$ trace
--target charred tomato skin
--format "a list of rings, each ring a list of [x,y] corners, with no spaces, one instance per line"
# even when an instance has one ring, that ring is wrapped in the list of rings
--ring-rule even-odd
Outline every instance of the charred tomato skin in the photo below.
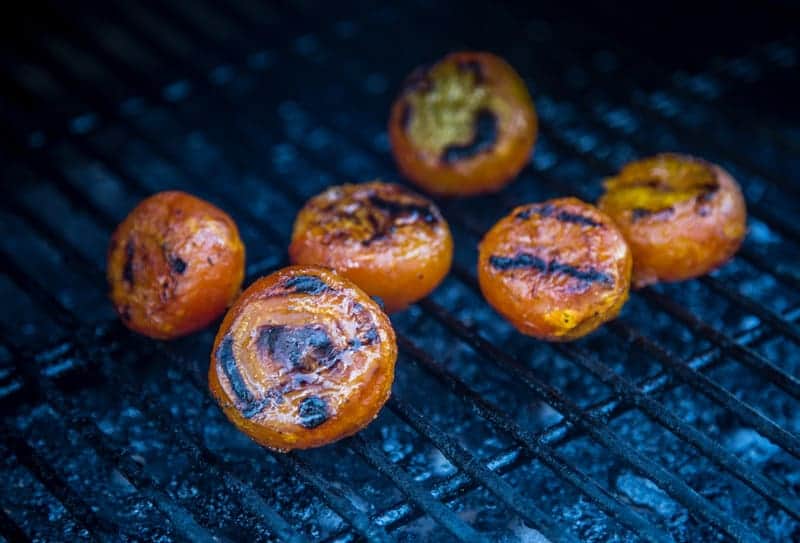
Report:
[[[617,315],[628,298],[632,263],[631,254],[622,235],[611,220],[593,206],[574,198],[562,198],[518,207],[488,230],[479,247],[478,277],[481,290],[488,303],[522,333],[549,341],[568,341],[584,336]]]
[[[155,339],[173,339],[201,329],[220,316],[239,293],[244,276],[245,250],[234,221],[224,212],[210,203],[180,191],[165,191],[146,198],[125,218],[112,235],[107,256],[107,276],[112,302],[123,323],[132,330]]]
[[[240,430],[262,446],[281,452],[322,446],[358,432],[374,419],[390,395],[397,352],[395,334],[388,318],[375,301],[354,284],[333,270],[314,266],[290,266],[254,282],[228,311],[215,338],[208,375],[210,391],[229,420]]]
[[[509,64],[499,57],[487,52],[454,52],[429,67],[420,67],[408,77],[403,89],[391,108],[388,131],[394,157],[403,174],[428,193],[443,196],[465,196],[498,191],[515,177],[529,160],[537,135],[538,122],[533,103],[523,80]]]
[[[397,184],[374,181],[361,184],[348,184],[332,187],[311,198],[301,210],[295,221],[289,252],[291,263],[327,266],[336,269],[371,295],[379,297],[385,305],[387,313],[399,311],[433,291],[449,272],[453,253],[453,242],[449,227],[437,207],[429,200]]]
[[[598,206],[614,220],[627,240],[634,257],[633,285],[638,288],[662,281],[669,282],[685,280],[703,275],[727,262],[738,250],[747,232],[745,201],[738,184],[729,173],[716,165],[691,156],[672,153],[665,153],[626,164],[618,175],[605,181],[605,192],[598,202]]]

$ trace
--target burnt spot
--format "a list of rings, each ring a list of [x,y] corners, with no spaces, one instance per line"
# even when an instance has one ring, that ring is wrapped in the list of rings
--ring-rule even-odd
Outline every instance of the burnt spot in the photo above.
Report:
[[[224,337],[219,346],[216,353],[217,362],[222,368],[231,386],[232,391],[240,401],[244,404],[243,412],[249,409],[254,402],[254,398],[247,387],[239,370],[237,361],[234,354],[233,347],[233,337],[229,335]]]
[[[123,280],[130,286],[133,286],[135,281],[133,265],[134,264],[135,248],[133,241],[129,239],[126,243],[125,248],[125,259],[123,267],[122,276]]]
[[[438,218],[431,205],[424,205],[408,203],[400,203],[385,199],[377,195],[371,195],[368,200],[372,205],[388,215],[391,220],[403,217],[411,219],[412,221],[421,220],[429,224],[434,224],[438,222]]]
[[[492,148],[496,142],[497,138],[497,119],[495,114],[489,110],[483,109],[478,112],[474,121],[475,133],[472,142],[464,145],[450,145],[444,149],[441,159],[444,163],[448,164],[471,158]]]
[[[256,345],[259,353],[262,357],[266,355],[285,366],[289,371],[311,372],[320,367],[332,367],[338,360],[339,352],[332,343],[326,330],[318,325],[310,325],[295,327],[280,325],[266,325],[259,328]]]
[[[319,277],[308,275],[300,275],[298,276],[291,277],[283,281],[283,285],[287,290],[291,290],[295,293],[300,293],[314,295],[318,295],[329,290],[331,288],[323,281]]]
[[[485,82],[485,78],[481,64],[476,60],[469,60],[467,61],[460,61],[458,64],[458,69],[463,72],[472,73],[474,77],[475,85],[481,85]]]
[[[649,217],[655,217],[661,219],[665,219],[672,215],[674,211],[674,207],[670,206],[654,210],[650,210],[645,208],[634,208],[631,213],[631,220],[634,222]]]
[[[311,396],[301,401],[298,410],[299,424],[307,429],[312,429],[317,427],[324,423],[329,418],[328,407],[324,399],[317,396]]]
[[[614,282],[611,276],[592,267],[586,269],[582,269],[558,261],[554,259],[549,261],[528,253],[520,253],[512,257],[507,257],[492,255],[489,260],[491,266],[496,269],[503,271],[517,269],[534,269],[542,273],[560,273],[581,281],[588,283],[601,283],[612,286]]]
[[[533,206],[519,212],[515,217],[520,220],[528,220],[532,215],[536,214],[542,217],[551,217],[561,222],[565,222],[593,227],[603,227],[601,223],[589,217],[559,209],[551,204],[547,204],[540,206]]]
[[[373,235],[361,242],[363,246],[368,246],[374,242],[388,238],[396,231],[396,223],[400,220],[412,223],[420,221],[430,225],[438,223],[439,219],[431,205],[424,205],[409,203],[401,203],[385,199],[372,193],[368,199],[372,207],[383,216],[381,221],[372,211],[366,215]]]
[[[180,275],[182,275],[186,271],[187,267],[187,263],[183,259],[176,255],[170,255],[168,258],[169,265],[172,271]]]
[[[363,339],[363,343],[369,345],[374,343],[379,340],[379,336],[378,331],[376,327],[372,326],[365,333]]]

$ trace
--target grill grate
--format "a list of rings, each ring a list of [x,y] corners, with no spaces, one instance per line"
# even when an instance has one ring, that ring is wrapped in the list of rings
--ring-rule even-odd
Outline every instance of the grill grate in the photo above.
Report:
[[[270,8],[234,2],[227,6],[123,3],[75,13],[50,5],[57,15],[25,22],[26,39],[19,56],[2,55],[3,119],[15,132],[1,135],[6,179],[30,179],[0,205],[4,293],[24,299],[35,325],[19,332],[13,311],[4,316],[0,333],[6,361],[3,482],[11,483],[23,467],[51,497],[39,501],[67,514],[50,516],[51,529],[36,524],[37,515],[7,493],[0,499],[0,533],[10,541],[35,537],[110,540],[120,531],[132,539],[233,540],[243,527],[260,539],[391,540],[400,529],[406,536],[480,541],[508,534],[510,513],[553,540],[690,540],[727,537],[740,541],[787,540],[799,534],[797,419],[800,297],[796,267],[800,229],[791,220],[799,188],[783,176],[800,139],[744,111],[770,150],[753,152],[733,130],[704,130],[710,120],[730,128],[739,112],[725,103],[726,88],[751,84],[755,73],[788,71],[797,63],[795,42],[775,43],[695,76],[678,74],[657,91],[644,90],[643,81],[665,81],[653,64],[625,50],[592,57],[593,68],[568,47],[540,58],[515,45],[521,26],[512,12],[501,9],[485,23],[515,30],[497,38],[496,47],[527,75],[542,120],[542,136],[531,168],[506,192],[479,200],[440,203],[459,245],[452,276],[438,293],[394,319],[402,352],[395,395],[378,421],[361,435],[322,451],[276,456],[243,441],[225,424],[206,391],[204,374],[210,331],[183,343],[154,344],[132,336],[111,318],[103,294],[103,249],[86,242],[105,237],[137,199],[168,184],[216,201],[236,217],[250,252],[249,280],[283,264],[287,227],[303,200],[337,179],[396,178],[382,127],[391,90],[413,64],[464,44],[436,32],[447,12],[421,5],[413,14],[389,6],[360,21],[305,17],[313,8]],[[728,269],[681,287],[662,287],[637,293],[620,321],[579,344],[543,346],[515,336],[485,308],[470,270],[475,244],[490,222],[511,205],[569,191],[593,200],[598,187],[583,182],[611,172],[634,155],[686,146],[726,165],[745,185],[751,217],[751,239]],[[35,424],[50,415],[73,441],[86,443],[97,458],[97,480],[108,470],[125,480],[126,504],[147,522],[112,513],[71,472]],[[771,449],[769,463],[743,457],[728,434],[753,428]],[[429,42],[395,47],[385,32],[403,25],[429,35]],[[142,427],[111,423],[103,410],[115,405],[123,413],[134,407]],[[672,438],[693,448],[665,461],[643,436],[666,448]],[[639,412],[673,437],[630,422]],[[62,202],[62,212],[42,214],[43,197]],[[537,421],[517,414],[518,407],[546,409]],[[706,397],[718,420],[707,425],[700,397]],[[178,486],[184,473],[200,490],[197,496]],[[480,521],[497,499],[505,510]],[[718,474],[739,480],[722,488],[714,480]],[[438,453],[444,467],[437,476],[429,465]],[[463,35],[479,35],[478,22],[469,22]],[[520,539],[530,535],[523,523],[511,528]],[[435,381],[449,392],[434,400]],[[623,73],[608,63],[637,67]],[[535,20],[527,28],[551,28]],[[170,73],[171,83],[153,75]]]

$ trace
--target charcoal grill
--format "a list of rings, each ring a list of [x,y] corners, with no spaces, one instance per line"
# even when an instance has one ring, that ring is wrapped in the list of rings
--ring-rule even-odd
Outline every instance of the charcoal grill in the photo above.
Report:
[[[588,28],[554,9],[533,15],[527,7],[408,4],[374,7],[352,5],[216,3],[204,1],[168,3],[112,2],[93,7],[50,4],[7,22],[1,75],[3,200],[0,206],[1,297],[0,398],[2,405],[0,533],[6,540],[171,540],[637,541],[800,541],[800,416],[800,270],[799,130],[781,108],[797,106],[797,36],[777,31],[680,69],[663,56],[610,39],[600,23]],[[393,397],[373,425],[354,438],[314,451],[281,455],[258,448],[228,425],[206,391],[205,375],[213,329],[169,344],[149,341],[122,328],[105,298],[104,257],[110,230],[146,194],[170,188],[188,190],[225,208],[239,223],[248,251],[248,281],[283,265],[292,218],[304,200],[331,183],[377,178],[402,182],[391,160],[384,125],[394,91],[411,67],[463,47],[488,48],[506,57],[527,78],[543,125],[533,160],[515,183],[497,196],[439,202],[457,240],[453,273],[431,297],[393,318],[401,351]],[[475,279],[476,244],[481,234],[513,205],[571,193],[593,201],[601,179],[632,158],[664,149],[692,152],[721,163],[742,182],[750,209],[749,238],[733,262],[707,278],[635,292],[619,320],[575,344],[547,345],[516,334],[480,298]]]

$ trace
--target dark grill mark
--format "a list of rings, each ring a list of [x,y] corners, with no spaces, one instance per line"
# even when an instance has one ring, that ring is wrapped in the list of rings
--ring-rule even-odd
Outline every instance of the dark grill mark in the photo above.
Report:
[[[310,396],[301,402],[298,409],[299,419],[299,424],[307,429],[312,429],[317,427],[324,423],[329,418],[328,409],[326,402],[318,396]]]
[[[282,325],[266,325],[259,328],[257,343],[257,347],[262,356],[265,352],[270,358],[281,363],[290,371],[311,372],[320,367],[329,367],[334,365],[338,360],[339,353],[332,343],[326,331],[318,325],[310,325],[298,327],[293,327]]]
[[[377,241],[388,238],[395,232],[395,224],[401,217],[411,222],[416,222],[420,220],[430,225],[438,223],[439,219],[432,206],[397,202],[385,199],[374,194],[368,197],[371,206],[384,215],[385,220],[381,220],[372,213],[367,214],[373,234],[369,238],[362,241],[363,245],[367,246]]]
[[[124,281],[130,286],[134,286],[134,276],[133,263],[135,252],[134,244],[132,240],[127,240],[125,248],[125,259],[122,276]]]
[[[457,64],[460,71],[473,73],[475,82],[476,85],[482,85],[485,81],[485,77],[482,68],[481,64],[476,60],[471,60],[467,61],[462,61]]]
[[[602,223],[598,222],[591,218],[578,214],[569,212],[564,210],[560,210],[556,213],[557,208],[551,204],[547,204],[543,206],[533,206],[518,213],[515,217],[521,220],[528,220],[533,214],[537,214],[543,217],[553,217],[559,221],[594,227],[603,227]]]
[[[300,275],[289,278],[283,282],[283,286],[288,289],[293,289],[293,292],[314,295],[318,295],[330,289],[330,287],[319,278],[315,276],[305,275]]]
[[[463,145],[451,145],[446,147],[442,155],[442,161],[447,164],[462,160],[471,158],[478,154],[490,150],[494,145],[497,139],[497,118],[491,111],[483,109],[479,111],[475,120],[475,134],[471,143]]]
[[[181,275],[185,272],[187,267],[187,263],[182,259],[179,256],[173,255],[168,258],[168,261],[171,269],[176,273]]]
[[[614,282],[612,277],[594,268],[583,270],[556,260],[547,261],[534,255],[527,253],[520,253],[512,257],[506,257],[494,255],[490,257],[489,261],[491,266],[499,270],[522,269],[528,268],[537,270],[542,273],[562,273],[578,280],[590,283],[600,282],[612,286]]]
[[[373,325],[364,335],[363,342],[366,344],[372,344],[379,340],[379,335],[377,330]]]
[[[631,218],[633,222],[635,222],[644,218],[657,215],[661,215],[663,219],[669,216],[674,212],[674,208],[671,206],[667,207],[654,210],[650,210],[643,208],[634,208],[632,211]]]
[[[433,224],[438,222],[438,218],[430,205],[424,205],[404,203],[400,203],[388,200],[376,195],[370,195],[369,200],[372,205],[390,216],[392,220],[401,217],[406,216],[414,220],[420,219],[429,224]]]
[[[253,407],[254,398],[245,384],[233,352],[233,337],[229,335],[224,337],[219,346],[216,353],[217,362],[221,365],[230,384],[233,392],[245,406],[241,409],[242,413],[249,410]]]

